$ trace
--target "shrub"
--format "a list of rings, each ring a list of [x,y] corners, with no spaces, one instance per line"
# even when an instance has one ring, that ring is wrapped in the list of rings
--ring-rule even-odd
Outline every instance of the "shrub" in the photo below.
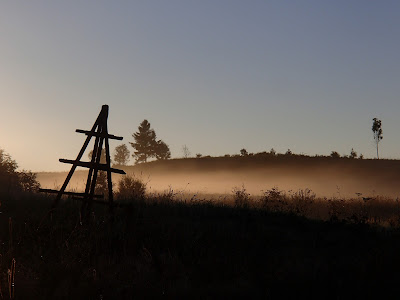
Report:
[[[307,188],[303,190],[301,189],[296,192],[292,195],[292,200],[294,207],[294,212],[299,215],[304,216],[309,212],[310,206],[314,203],[316,196],[316,194],[312,192],[313,191]]]
[[[292,151],[289,149],[288,149],[285,154],[286,156],[290,156],[293,155]]]
[[[356,151],[352,148],[351,151],[349,158],[353,159],[357,158],[358,155]]]
[[[171,186],[168,189],[163,192],[152,195],[152,200],[157,203],[168,204],[172,203],[175,199],[175,195],[176,197],[177,193],[175,193]]]
[[[268,210],[276,212],[279,211],[284,211],[288,205],[287,201],[286,196],[283,191],[279,190],[278,187],[274,187],[271,189],[266,191],[263,195],[261,199],[260,198],[261,207]]]
[[[36,178],[36,174],[29,171],[24,170],[20,172],[17,171],[18,165],[11,157],[11,156],[4,151],[5,150],[0,149],[0,192],[4,193],[8,193],[12,191],[22,191],[31,192],[39,190],[40,185]]]
[[[340,154],[338,152],[334,151],[332,151],[330,155],[331,158],[340,158]]]
[[[140,179],[130,175],[126,175],[119,181],[118,186],[118,190],[117,197],[121,199],[130,199],[141,200],[145,199],[145,195],[146,191],[147,183],[145,183]]]
[[[343,217],[345,213],[346,209],[344,199],[337,199],[333,198],[328,200],[328,204],[329,212],[328,210],[329,215],[329,219],[331,222],[335,222],[340,221]],[[354,221],[354,216],[350,218]]]
[[[240,155],[243,156],[248,156],[248,154],[247,150],[243,148],[243,149],[240,150]]]
[[[243,184],[241,188],[236,187],[234,188],[233,189],[234,197],[234,201],[235,207],[242,208],[248,208],[250,204],[250,195],[247,191]]]
[[[24,170],[20,172],[18,172],[18,179],[20,188],[24,191],[29,192],[36,192],[40,189],[40,184],[37,180],[37,174],[30,171],[26,171]]]

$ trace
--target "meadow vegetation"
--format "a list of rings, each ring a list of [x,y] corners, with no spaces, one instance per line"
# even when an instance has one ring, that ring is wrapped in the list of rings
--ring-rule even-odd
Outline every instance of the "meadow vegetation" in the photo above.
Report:
[[[231,195],[191,195],[170,189],[162,193],[149,192],[141,178],[128,176],[119,183],[119,190],[116,194],[117,202],[124,205],[116,209],[113,221],[109,219],[107,207],[95,206],[88,223],[82,222],[79,214],[80,203],[66,197],[58,210],[48,214],[53,197],[27,192],[12,193],[2,198],[0,225],[0,271],[0,284],[2,297],[53,299],[101,299],[163,298],[189,297],[196,298],[247,297],[256,298],[293,296],[306,296],[310,298],[340,298],[360,297],[398,292],[398,279],[400,236],[399,224],[400,212],[398,201],[379,197],[365,198],[360,195],[353,199],[319,198],[310,190],[286,191],[274,188],[265,191],[262,196],[251,196],[244,186],[233,188]]]
[[[212,299],[231,298],[269,298],[300,297],[324,299],[385,297],[399,294],[398,280],[400,237],[400,207],[398,199],[358,193],[353,197],[342,197],[340,191],[333,197],[320,197],[310,189],[284,190],[277,187],[268,187],[260,194],[252,195],[243,184],[232,188],[230,194],[194,194],[170,188],[162,192],[151,190],[145,177],[125,176],[115,187],[115,198],[118,205],[111,220],[106,206],[95,204],[88,220],[82,220],[80,213],[81,202],[65,197],[57,209],[49,213],[53,197],[22,189],[2,190],[0,213],[0,298],[29,299],[92,299],[183,298]]]

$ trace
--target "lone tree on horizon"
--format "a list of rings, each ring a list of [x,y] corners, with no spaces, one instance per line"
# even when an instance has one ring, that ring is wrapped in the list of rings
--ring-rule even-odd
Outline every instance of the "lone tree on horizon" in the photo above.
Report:
[[[183,159],[184,158],[189,158],[191,154],[190,150],[189,149],[186,144],[182,146]]]
[[[130,142],[131,146],[135,149],[133,156],[137,163],[143,162],[147,162],[148,158],[154,157],[157,159],[166,159],[170,158],[170,152],[169,148],[167,144],[161,140],[156,141],[156,133],[151,127],[150,123],[145,119],[140,125],[137,132],[132,135],[135,141],[136,142]]]
[[[122,144],[116,147],[115,146],[114,159],[115,163],[118,165],[126,166],[129,160],[130,154],[130,152],[127,147],[126,144]]]
[[[378,118],[373,118],[373,123],[372,128],[374,140],[376,145],[377,153],[377,159],[379,159],[379,142],[383,139],[382,132],[383,134],[382,128],[382,124],[381,120],[377,119]]]

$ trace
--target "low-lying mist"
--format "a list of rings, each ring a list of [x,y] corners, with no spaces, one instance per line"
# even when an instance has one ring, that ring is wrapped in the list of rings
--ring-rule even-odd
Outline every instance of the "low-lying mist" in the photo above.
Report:
[[[248,192],[253,195],[259,195],[263,192],[274,187],[287,191],[309,188],[320,197],[354,197],[356,193],[360,193],[364,196],[372,196],[376,195],[396,197],[400,194],[398,183],[400,179],[400,162],[391,160],[318,159],[314,158],[290,160],[285,159],[265,160],[238,157],[240,158],[207,158],[158,161],[123,168],[127,173],[141,179],[147,184],[148,192],[158,192],[172,189],[177,192],[211,194],[231,194],[234,187],[245,187]],[[67,173],[39,173],[38,178],[43,188],[59,188],[64,181]],[[75,172],[68,186],[68,190],[82,191],[85,187],[87,172],[82,170]],[[113,175],[115,187],[122,175]]]

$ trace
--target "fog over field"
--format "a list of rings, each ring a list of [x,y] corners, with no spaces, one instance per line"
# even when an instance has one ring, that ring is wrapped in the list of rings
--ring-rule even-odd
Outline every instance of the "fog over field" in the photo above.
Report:
[[[356,193],[360,193],[364,196],[372,196],[376,195],[396,197],[400,194],[398,187],[400,179],[400,162],[395,160],[358,160],[350,159],[306,158],[289,159],[283,158],[269,159],[234,157],[226,158],[221,157],[217,158],[180,159],[165,161],[157,161],[133,166],[123,167],[128,174],[141,178],[147,185],[149,192],[163,191],[171,188],[177,192],[211,194],[231,194],[234,187],[245,187],[251,195],[261,195],[263,191],[275,187],[287,191],[309,188],[321,197],[356,197]],[[60,172],[58,173],[39,173],[38,178],[43,188],[59,188],[63,183],[67,173]],[[82,170],[75,172],[67,189],[82,190],[86,181],[86,171]],[[113,175],[115,184],[122,175]]]

